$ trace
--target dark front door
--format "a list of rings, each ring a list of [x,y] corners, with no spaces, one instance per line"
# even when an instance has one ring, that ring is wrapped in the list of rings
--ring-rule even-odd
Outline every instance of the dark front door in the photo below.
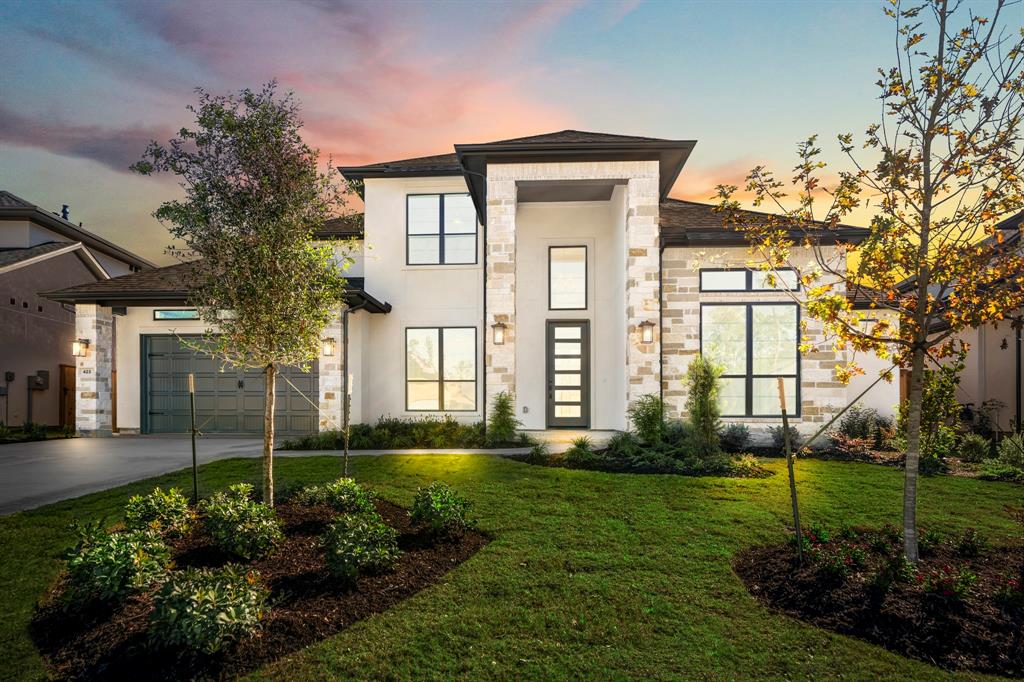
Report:
[[[225,365],[186,344],[199,341],[200,337],[180,337],[169,335],[143,336],[143,353],[145,393],[144,431],[151,433],[187,433],[190,428],[190,411],[187,378],[190,371],[195,377],[197,427],[204,433],[262,434],[265,376],[262,369],[241,369]],[[317,432],[318,414],[315,405],[318,400],[318,366],[314,363],[309,373],[295,367],[282,367],[276,383],[275,432],[281,434],[300,434]]]
[[[590,400],[590,368],[589,321],[547,321],[547,426],[551,428],[589,428]]]

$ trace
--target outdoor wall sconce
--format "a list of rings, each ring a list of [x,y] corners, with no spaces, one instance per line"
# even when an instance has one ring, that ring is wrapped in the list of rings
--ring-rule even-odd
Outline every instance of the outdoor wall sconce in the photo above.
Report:
[[[336,344],[334,337],[329,337],[322,339],[322,354],[326,357],[330,357],[334,356]]]
[[[75,357],[85,357],[90,344],[89,339],[77,339],[73,341],[72,348],[72,355]]]
[[[505,342],[506,325],[502,322],[497,322],[492,325],[493,335],[493,343],[496,345],[503,345]]]
[[[646,320],[638,324],[641,332],[641,342],[644,344],[649,344],[654,342],[654,335],[655,323],[649,320]]]

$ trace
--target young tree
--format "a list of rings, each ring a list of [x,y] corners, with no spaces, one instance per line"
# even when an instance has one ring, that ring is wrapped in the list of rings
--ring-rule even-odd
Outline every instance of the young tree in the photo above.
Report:
[[[1019,249],[1003,248],[1003,234],[996,226],[1000,217],[1023,208],[1021,133],[1024,93],[1021,31],[1000,25],[1006,1],[995,0],[988,18],[975,15],[975,4],[933,0],[909,6],[899,0],[890,0],[885,10],[896,25],[898,65],[878,72],[883,119],[867,128],[862,151],[856,152],[852,134],[838,135],[840,150],[851,165],[827,186],[820,177],[824,164],[814,136],[801,143],[792,181],[795,203],[787,205],[786,184],[764,167],[753,168],[746,181],[755,205],[770,207],[780,215],[755,217],[739,210],[735,186],[719,186],[720,210],[727,225],[745,231],[764,269],[795,266],[805,289],[807,315],[821,321],[837,351],[872,352],[910,370],[903,516],[905,553],[910,562],[918,559],[916,520],[917,483],[921,438],[922,393],[925,365],[953,354],[958,331],[1003,319],[1024,304],[1024,262]],[[858,247],[858,258],[847,261],[848,245],[830,246],[829,231],[839,229],[843,218],[862,205],[873,208],[868,237]],[[870,300],[871,314],[854,309],[845,293],[852,286]],[[860,371],[852,360],[837,372],[844,381]],[[816,208],[816,199],[827,206],[823,212]]]
[[[306,366],[317,357],[322,331],[336,314],[345,283],[342,272],[351,262],[346,256],[336,263],[331,249],[312,244],[313,231],[345,204],[339,175],[329,165],[325,173],[318,169],[318,152],[301,141],[298,106],[290,93],[278,98],[273,81],[258,91],[242,90],[238,95],[216,96],[198,89],[198,104],[187,108],[195,115],[195,129],[184,128],[166,146],[153,142],[132,169],[140,173],[170,172],[177,175],[186,198],[163,203],[154,214],[191,253],[202,258],[190,281],[191,301],[209,326],[201,350],[235,367],[263,368],[265,375],[263,467],[263,498],[268,505],[273,505],[273,462],[275,383],[280,365]]]

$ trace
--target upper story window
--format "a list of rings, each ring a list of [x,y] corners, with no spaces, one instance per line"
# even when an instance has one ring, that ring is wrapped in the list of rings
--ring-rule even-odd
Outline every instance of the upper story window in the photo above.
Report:
[[[781,269],[776,272],[746,269],[700,269],[700,291],[706,292],[751,291],[794,291],[799,290],[799,283],[796,272],[791,269]]]
[[[549,310],[587,310],[587,246],[550,246],[549,251]]]
[[[407,196],[407,265],[472,264],[477,263],[477,224],[475,208],[469,194],[418,194]]]

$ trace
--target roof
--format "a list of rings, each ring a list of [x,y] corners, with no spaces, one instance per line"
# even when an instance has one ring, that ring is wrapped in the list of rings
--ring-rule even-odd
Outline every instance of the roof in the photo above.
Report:
[[[662,201],[659,208],[659,222],[663,246],[686,246],[713,245],[721,246],[744,245],[748,243],[743,231],[728,229],[724,224],[722,213],[715,211],[717,205],[669,198]],[[823,223],[819,237],[820,243],[850,242],[857,243],[864,239],[869,233],[869,229],[840,224],[835,227],[825,227]],[[745,210],[741,213],[755,218],[759,216],[771,217],[769,213]],[[803,237],[801,233],[793,237]]]
[[[91,249],[130,264],[139,268],[155,268],[153,263],[107,240],[92,233],[52,212],[46,210],[7,191],[0,190],[0,220],[29,220],[73,241],[79,242]]]
[[[41,295],[56,301],[67,303],[95,303],[114,306],[163,305],[187,305],[190,291],[190,283],[203,261],[196,260],[124,275],[103,281],[83,284],[47,293]],[[391,311],[391,304],[382,302],[365,292],[363,277],[347,277],[346,295],[351,305],[364,305],[369,312],[386,313]]]
[[[87,268],[99,279],[109,279],[109,274],[102,266],[80,242],[74,242],[52,241],[25,248],[0,248],[0,274],[8,272],[25,267],[68,253],[75,253]]]
[[[362,239],[364,222],[362,213],[356,213],[337,217],[326,221],[322,224],[321,228],[313,233],[314,238],[319,239],[340,239],[353,238]]]

